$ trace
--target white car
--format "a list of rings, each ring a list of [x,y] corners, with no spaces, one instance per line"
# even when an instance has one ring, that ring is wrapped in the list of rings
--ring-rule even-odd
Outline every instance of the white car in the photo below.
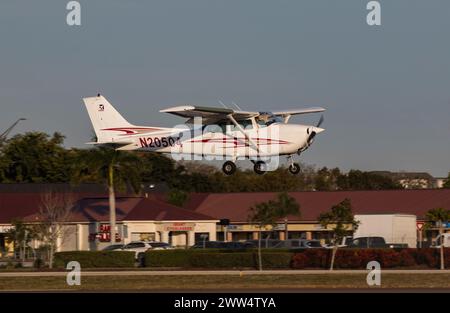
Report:
[[[154,250],[173,249],[168,243],[161,242],[145,241],[134,241],[129,243],[122,247],[121,251],[134,251],[136,259],[137,259],[140,253],[143,253],[150,249]]]

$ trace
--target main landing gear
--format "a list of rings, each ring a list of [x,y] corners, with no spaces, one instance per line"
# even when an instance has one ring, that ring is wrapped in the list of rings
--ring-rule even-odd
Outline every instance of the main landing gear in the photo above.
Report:
[[[230,161],[226,161],[223,165],[222,168],[223,172],[227,175],[231,175],[235,173],[236,169],[236,166],[234,162]]]
[[[259,160],[260,161],[251,160],[254,165],[253,169],[254,169],[255,174],[262,175],[266,173],[268,169],[268,165],[263,161]],[[223,164],[222,168],[223,172],[227,175],[231,175],[235,173],[236,171],[236,166],[235,162],[231,161],[227,161]],[[300,173],[301,169],[299,164],[294,162],[292,157],[288,157],[289,166],[288,169],[291,174],[296,175]]]
[[[254,172],[259,175],[263,175],[267,170],[267,164],[265,162],[261,161],[257,161],[255,162],[254,163]]]

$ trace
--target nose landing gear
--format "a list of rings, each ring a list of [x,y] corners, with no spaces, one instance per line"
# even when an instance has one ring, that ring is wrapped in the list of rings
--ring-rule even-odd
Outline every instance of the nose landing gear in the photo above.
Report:
[[[299,164],[294,162],[293,156],[291,154],[288,158],[289,165],[288,169],[291,174],[296,175],[300,172],[301,169]]]
[[[288,169],[290,173],[295,175],[299,173],[300,171],[300,165],[297,163],[293,163],[291,164],[290,164]]]

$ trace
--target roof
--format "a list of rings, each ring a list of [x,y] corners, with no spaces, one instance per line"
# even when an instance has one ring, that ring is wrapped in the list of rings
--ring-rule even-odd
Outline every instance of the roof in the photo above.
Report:
[[[161,201],[153,197],[148,198],[136,197],[118,197],[116,200],[116,221],[165,221],[216,220],[207,215],[175,206]],[[99,198],[87,198],[79,200],[73,208],[67,222],[105,222],[109,221],[109,199],[104,197]],[[24,217],[24,221],[31,222],[39,220],[39,216],[38,211]]]
[[[391,214],[395,213],[410,214],[414,214],[419,218],[423,218],[428,210],[439,207],[450,209],[450,189],[424,189],[422,190],[397,190],[375,191],[337,191],[291,192],[290,195],[295,198],[300,205],[301,217],[291,216],[287,218],[292,221],[296,220],[301,221],[315,221],[320,213],[328,211],[331,207],[347,198],[351,200],[354,214]],[[230,219],[231,222],[247,222],[251,207],[257,203],[266,201],[271,199],[275,199],[277,193],[216,193],[214,194],[199,194],[193,198],[194,205],[190,202],[184,207],[192,209],[196,212],[212,216],[218,219]]]
[[[251,207],[257,203],[276,198],[276,193],[262,192],[258,193],[199,193],[191,194],[186,205],[182,208],[167,203],[162,195],[155,194],[147,198],[139,197],[116,197],[117,221],[150,220],[159,221],[168,220],[210,220],[229,219],[233,222],[247,222]],[[420,220],[428,210],[439,207],[450,209],[450,189],[421,189],[417,190],[356,191],[308,192],[294,192],[290,193],[300,205],[301,217],[290,216],[289,221],[315,221],[320,213],[326,212],[333,206],[346,198],[350,198],[353,208],[354,214],[415,214]],[[34,220],[39,209],[39,204],[41,200],[41,193],[35,192],[0,192],[0,223],[6,224],[17,218],[29,220]],[[70,220],[76,222],[103,221],[109,221],[109,210],[108,199],[105,194],[79,193],[74,193],[74,200],[77,201]]]
[[[16,192],[11,192],[7,193],[0,193],[0,223],[6,224],[9,223],[15,219],[23,219],[27,216],[35,214],[39,211],[42,199],[42,193],[36,192],[24,192],[20,193]],[[71,193],[72,201],[77,201],[83,198],[95,196],[99,196],[99,194],[91,193],[76,193]]]
[[[140,202],[122,219],[127,220],[150,220],[159,221],[190,220],[217,220],[209,215],[178,207],[152,197],[150,198],[142,198]]]
[[[69,190],[74,193],[95,194],[107,194],[107,187],[101,184],[87,183],[80,184],[58,183],[0,183],[0,194],[9,193],[41,193],[49,191],[60,192]]]

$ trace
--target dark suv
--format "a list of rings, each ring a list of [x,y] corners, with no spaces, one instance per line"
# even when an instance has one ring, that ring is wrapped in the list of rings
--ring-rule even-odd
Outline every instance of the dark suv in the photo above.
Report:
[[[358,237],[360,238],[355,238],[351,241],[347,247],[348,248],[387,248],[390,246],[386,244],[384,237]]]

